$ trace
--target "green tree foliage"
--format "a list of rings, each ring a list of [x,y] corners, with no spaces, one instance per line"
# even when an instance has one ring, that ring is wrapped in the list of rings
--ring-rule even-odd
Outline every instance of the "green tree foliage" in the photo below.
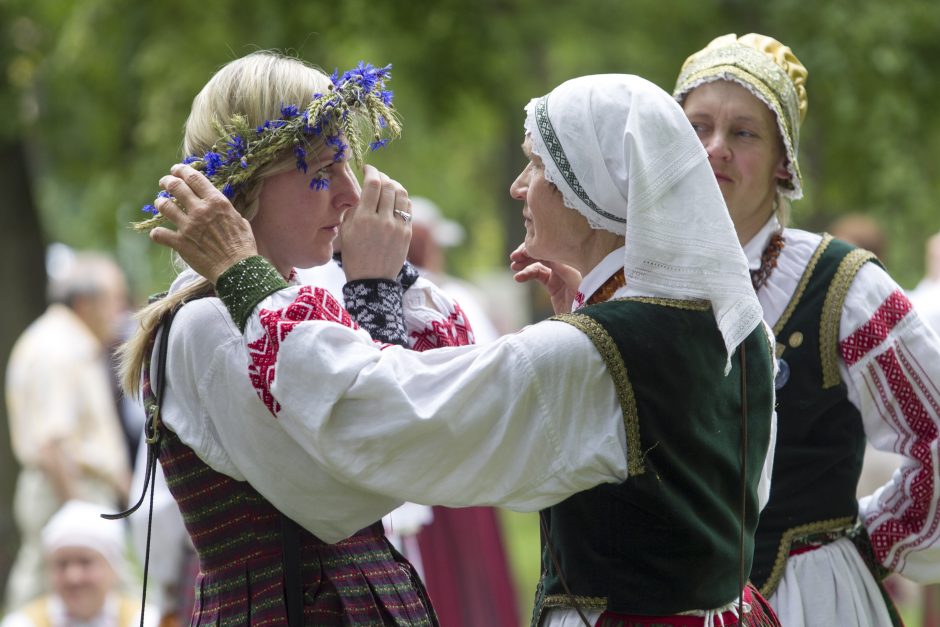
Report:
[[[868,212],[882,220],[894,243],[888,261],[894,272],[909,285],[919,273],[922,240],[939,226],[931,207],[937,184],[935,160],[940,124],[932,109],[939,87],[932,64],[939,51],[940,6],[915,0],[822,3],[811,9],[796,0],[757,3],[734,0],[693,2],[596,0],[575,5],[521,0],[440,1],[399,3],[364,0],[295,3],[193,2],[132,3],[127,0],[6,0],[13,53],[5,71],[8,82],[0,97],[20,111],[15,127],[31,145],[33,182],[47,237],[75,245],[115,248],[143,290],[156,289],[169,275],[167,256],[124,227],[155,190],[156,180],[178,156],[180,133],[192,97],[218,65],[256,48],[274,48],[294,52],[328,70],[349,66],[362,59],[395,65],[394,89],[405,126],[404,139],[374,159],[414,193],[432,197],[469,227],[470,239],[456,254],[456,271],[499,266],[521,233],[517,207],[506,191],[520,164],[522,105],[564,79],[586,73],[633,71],[669,89],[684,57],[720,33],[761,31],[788,42],[809,68],[810,111],[804,128],[802,154],[808,197],[796,205],[796,223],[818,229],[847,210]]]

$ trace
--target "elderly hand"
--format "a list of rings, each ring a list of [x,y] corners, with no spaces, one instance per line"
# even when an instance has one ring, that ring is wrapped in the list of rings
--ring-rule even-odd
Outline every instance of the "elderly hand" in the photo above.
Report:
[[[202,173],[187,165],[178,164],[171,167],[171,174],[160,178],[160,186],[176,199],[159,198],[154,205],[176,227],[176,231],[161,227],[154,228],[150,233],[151,241],[174,249],[190,267],[214,284],[219,276],[234,263],[257,254],[257,248],[249,222],[238,213],[229,201]]]
[[[529,256],[523,242],[510,255],[510,268],[514,273],[514,280],[520,283],[535,280],[543,284],[548,291],[555,314],[568,313],[582,279],[580,272],[568,265],[559,263],[538,260]]]
[[[340,237],[344,271],[348,280],[384,278],[395,280],[406,258],[411,237],[411,203],[404,187],[368,164],[364,169],[361,198],[358,206],[347,213],[340,230]]]

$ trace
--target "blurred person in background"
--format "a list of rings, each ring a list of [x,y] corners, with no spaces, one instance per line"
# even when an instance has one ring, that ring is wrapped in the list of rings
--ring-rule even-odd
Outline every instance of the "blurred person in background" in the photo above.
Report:
[[[828,227],[828,232],[834,237],[857,247],[870,251],[880,260],[884,261],[888,247],[887,237],[880,223],[874,218],[864,214],[851,212],[843,215],[834,220]]]
[[[915,305],[919,314],[936,333],[940,336],[940,232],[928,238],[925,249],[925,276],[909,294],[910,299]]]
[[[931,327],[936,334],[940,335],[940,232],[928,238],[925,248],[925,275],[915,288],[908,294],[917,311],[918,315]],[[923,588],[923,625],[940,625],[940,585],[934,584]]]
[[[416,196],[411,198],[413,218],[412,235],[407,258],[420,272],[458,302],[472,326],[475,343],[480,344],[495,340],[500,334],[490,320],[487,301],[479,289],[471,283],[457,278],[447,273],[446,250],[462,243],[465,237],[464,229],[460,224],[445,217],[436,203],[425,197]]]
[[[802,197],[802,179],[797,158],[800,126],[807,110],[806,69],[789,48],[771,37],[751,33],[739,38],[733,34],[720,37],[685,60],[673,92],[704,146],[750,266],[753,286],[763,309],[764,320],[775,329],[780,370],[776,381],[779,425],[769,503],[760,516],[751,578],[788,626],[835,625],[874,627],[901,623],[880,581],[890,571],[924,582],[940,581],[940,481],[936,481],[940,424],[940,341],[913,311],[910,300],[871,253],[827,236],[785,227],[788,202]],[[904,457],[900,471],[871,495],[855,499],[866,442]]]
[[[16,482],[13,509],[22,542],[8,580],[6,608],[15,608],[45,591],[39,533],[59,507],[73,498],[101,504],[103,511],[112,511],[126,501],[130,473],[125,444],[110,381],[108,348],[117,338],[129,302],[124,274],[110,257],[96,252],[50,255],[48,309],[25,330],[12,349],[6,373],[6,398],[13,451],[22,468]]]
[[[389,516],[387,528],[393,536],[398,536],[405,555],[420,567],[430,597],[442,624],[451,627],[473,627],[479,625],[514,627],[519,619],[515,591],[504,544],[497,509],[488,507],[449,508],[441,506],[430,507],[407,503]],[[464,241],[465,233],[461,225],[445,217],[437,204],[425,197],[413,196],[412,200],[412,235],[407,257],[420,273],[453,298],[463,311],[470,326],[476,345],[494,341],[500,335],[488,316],[483,296],[475,286],[446,273],[446,250]]]
[[[141,602],[139,598],[125,595],[121,591],[127,571],[124,554],[125,543],[123,525],[100,518],[102,505],[71,499],[56,513],[42,530],[41,543],[45,567],[50,583],[50,593],[33,600],[4,619],[0,627],[133,627],[140,625]],[[158,618],[154,608],[145,608],[143,626],[156,627]]]

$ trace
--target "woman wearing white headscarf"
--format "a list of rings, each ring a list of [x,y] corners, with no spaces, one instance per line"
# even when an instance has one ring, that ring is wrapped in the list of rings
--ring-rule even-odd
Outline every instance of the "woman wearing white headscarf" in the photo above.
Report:
[[[51,588],[50,593],[37,598],[7,615],[0,623],[1,627],[156,627],[160,620],[156,609],[148,605],[142,607],[140,598],[123,594],[121,589],[126,580],[125,539],[122,527],[101,518],[103,506],[85,501],[69,500],[55,513],[44,527],[41,534],[42,550]]]
[[[339,305],[322,292],[313,297],[276,281],[256,280],[265,260],[238,251],[252,250],[251,232],[212,185],[188,166],[177,166],[160,183],[188,212],[166,201],[159,208],[180,230],[154,229],[151,238],[173,248],[212,282],[242,329],[252,378],[276,422],[306,452],[304,458],[268,455],[272,476],[299,465],[312,482],[323,472],[353,488],[332,521],[310,515],[318,506],[296,485],[284,486],[284,512],[324,540],[338,541],[404,501],[454,506],[495,505],[541,512],[547,539],[533,623],[549,625],[645,620],[688,625],[737,624],[741,607],[747,624],[776,624],[748,589],[738,605],[749,569],[757,515],[768,494],[768,451],[773,435],[772,348],[741,250],[704,151],[677,104],[659,88],[636,76],[604,75],[572,79],[527,106],[524,149],[530,162],[511,187],[512,196],[524,202],[527,250],[532,256],[573,266],[584,275],[576,310],[481,347],[466,346],[419,353],[375,345],[365,333],[336,322]]]

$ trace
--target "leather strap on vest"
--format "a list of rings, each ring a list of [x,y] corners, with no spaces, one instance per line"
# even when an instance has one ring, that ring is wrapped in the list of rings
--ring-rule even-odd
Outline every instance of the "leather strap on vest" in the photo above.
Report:
[[[143,583],[140,619],[140,627],[144,626],[151,540],[154,490],[156,467],[159,452],[160,432],[160,420],[159,416],[163,398],[169,329],[173,319],[183,304],[182,302],[163,314],[158,328],[162,328],[158,347],[157,378],[151,378],[150,385],[156,401],[149,409],[144,428],[148,451],[145,476],[141,495],[137,503],[125,511],[115,514],[102,514],[103,518],[110,520],[125,518],[138,510],[149,489],[150,497],[145,552],[145,559],[143,567]]]
[[[571,591],[569,587],[554,550],[548,530],[545,521],[544,512],[539,512],[540,529],[543,541],[558,575],[559,580],[569,598],[571,605],[578,615],[583,623],[587,627],[592,627],[592,625],[583,612],[576,598]]]
[[[303,627],[303,597],[300,552],[300,528],[297,523],[281,512],[282,559],[285,582],[285,600],[289,627]]]
[[[740,515],[739,554],[739,596],[738,611],[739,621],[743,624],[744,619],[743,608],[744,586],[746,578],[745,571],[745,534],[747,489],[746,478],[747,480],[748,415],[745,344],[742,342],[739,347],[739,354],[741,366],[742,412],[742,426],[741,465],[742,469]]]

